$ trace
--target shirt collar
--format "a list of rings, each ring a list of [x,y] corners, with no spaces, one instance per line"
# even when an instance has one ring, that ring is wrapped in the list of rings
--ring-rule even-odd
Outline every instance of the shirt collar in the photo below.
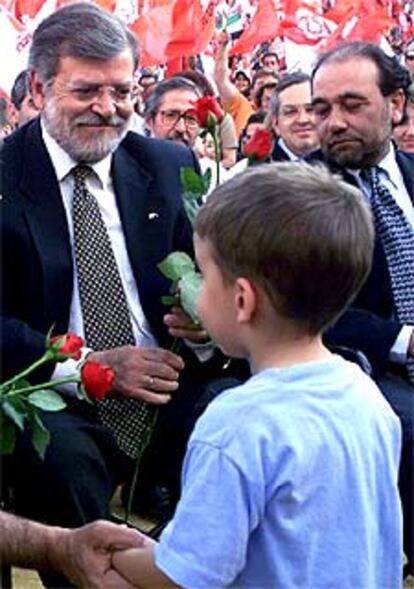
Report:
[[[286,153],[291,161],[296,162],[301,160],[300,156],[297,155],[290,150],[283,139],[280,137],[278,140],[278,144]]]
[[[389,144],[389,149],[387,153],[383,158],[376,166],[380,171],[384,173],[389,181],[394,185],[396,185],[392,178],[398,178],[400,173],[399,170],[395,155],[395,150],[394,146],[391,141]],[[361,169],[347,169],[346,171],[353,176],[359,178],[361,173]]]
[[[381,170],[386,173],[388,179],[394,184],[393,178],[398,178],[400,173],[395,154],[395,150],[394,146],[392,142],[390,142],[390,146],[388,151],[384,158],[379,162],[378,167]]]
[[[49,133],[46,129],[43,121],[41,121],[41,128],[42,136],[57,176],[59,183],[63,181],[70,173],[75,166],[79,164],[66,153]],[[110,178],[110,171],[112,159],[112,154],[110,154],[102,160],[94,164],[88,164],[94,171],[103,189],[108,185]]]

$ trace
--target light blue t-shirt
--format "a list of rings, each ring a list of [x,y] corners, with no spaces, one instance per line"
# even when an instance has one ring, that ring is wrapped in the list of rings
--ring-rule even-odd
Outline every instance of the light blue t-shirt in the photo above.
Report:
[[[299,365],[284,369],[266,369],[241,386],[224,392],[212,402],[198,422],[189,442],[183,469],[183,491],[174,519],[165,530],[156,549],[156,565],[180,586],[193,589],[229,587],[272,588],[299,588],[339,587],[343,589],[400,589],[402,572],[402,519],[397,484],[400,449],[400,426],[397,418],[373,382],[357,366],[333,355],[329,361]]]

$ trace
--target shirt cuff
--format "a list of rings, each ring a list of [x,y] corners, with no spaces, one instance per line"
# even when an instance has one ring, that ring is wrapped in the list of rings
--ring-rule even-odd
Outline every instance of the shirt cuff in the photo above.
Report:
[[[402,364],[406,364],[407,360],[407,354],[409,346],[410,340],[414,327],[405,325],[403,326],[392,347],[390,351],[389,359],[395,363]]]
[[[82,364],[89,353],[93,351],[92,349],[85,347],[81,349],[81,356],[80,360],[67,359],[66,361],[57,363],[54,371],[51,377],[50,381],[72,377],[74,378],[79,377],[80,371],[79,369]],[[77,397],[78,382],[73,383],[67,383],[56,386],[56,389],[61,393],[71,397]]]
[[[215,347],[212,341],[209,341],[205,343],[196,343],[191,341],[185,338],[184,340],[186,344],[194,353],[199,361],[203,363],[209,361],[213,356]]]

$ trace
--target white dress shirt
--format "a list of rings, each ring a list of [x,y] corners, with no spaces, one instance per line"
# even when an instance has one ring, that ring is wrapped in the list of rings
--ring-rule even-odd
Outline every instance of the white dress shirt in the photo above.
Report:
[[[129,309],[134,338],[137,346],[158,346],[157,342],[144,315],[130,262],[127,253],[126,245],[115,197],[110,171],[112,154],[99,162],[90,166],[94,171],[96,175],[92,175],[86,179],[87,188],[96,198],[112,247]],[[42,124],[42,135],[58,180],[68,225],[73,261],[75,258],[73,232],[72,207],[74,184],[74,179],[71,171],[77,164],[53,139]],[[76,264],[73,263],[73,288],[68,330],[84,338],[84,328],[79,294]],[[77,362],[69,360],[57,364],[52,379],[58,379],[77,374]],[[72,385],[64,385],[64,391],[74,393],[76,388]],[[82,358],[91,350],[84,348]]]

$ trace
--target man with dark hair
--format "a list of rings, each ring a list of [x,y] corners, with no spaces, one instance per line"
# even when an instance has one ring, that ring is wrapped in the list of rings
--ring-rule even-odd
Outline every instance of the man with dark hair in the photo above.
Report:
[[[116,485],[125,480],[141,450],[155,407],[177,402],[173,397],[179,388],[178,400],[197,396],[204,369],[189,346],[184,343],[179,355],[167,350],[176,335],[192,342],[205,342],[206,333],[172,310],[166,314],[160,298],[169,292],[171,282],[162,276],[157,265],[174,249],[192,254],[192,230],[182,206],[180,172],[182,165],[199,169],[193,153],[182,145],[150,139],[128,132],[133,106],[133,76],[138,56],[137,40],[118,19],[89,2],[66,6],[46,18],[35,31],[30,53],[31,89],[34,101],[42,116],[19,129],[4,143],[2,180],[3,306],[3,377],[10,377],[42,355],[48,330],[56,334],[71,331],[85,338],[84,357],[110,365],[116,374],[112,396],[94,406],[79,400],[70,385],[66,388],[67,408],[59,413],[42,413],[42,419],[52,436],[44,462],[39,459],[26,435],[21,438],[12,461],[16,507],[21,514],[50,523],[71,527],[110,516],[109,503]],[[76,374],[80,368],[72,360],[37,372],[36,382]],[[187,434],[182,419],[170,450],[183,453]],[[179,480],[180,462],[170,461],[171,478]],[[65,586],[61,578],[54,586]]]
[[[314,115],[311,100],[311,91],[310,78],[307,74],[300,72],[295,72],[286,75],[278,82],[274,89],[270,107],[270,120],[272,129],[277,138],[272,154],[272,161],[280,161],[299,160],[313,151],[318,147],[318,138],[316,132]]]
[[[378,47],[368,43],[354,42],[342,45],[319,58],[312,75],[313,104],[321,149],[314,159],[323,159],[331,169],[342,174],[347,181],[360,187],[371,207],[376,229],[376,241],[372,269],[363,287],[350,308],[328,333],[327,340],[332,343],[362,350],[371,362],[376,382],[401,420],[403,431],[403,443],[399,482],[404,514],[404,531],[405,551],[409,561],[408,569],[412,571],[414,566],[413,474],[414,360],[414,156],[395,149],[391,140],[393,126],[401,120],[409,78],[407,71],[396,60],[389,57]]]
[[[11,101],[17,112],[17,125],[20,126],[39,115],[39,110],[37,109],[31,96],[29,85],[29,70],[23,70],[15,79],[11,92]]]
[[[263,54],[262,55],[261,60],[261,64],[263,68],[267,69],[272,70],[277,74],[279,74],[279,60],[278,55],[274,52],[268,51]]]

